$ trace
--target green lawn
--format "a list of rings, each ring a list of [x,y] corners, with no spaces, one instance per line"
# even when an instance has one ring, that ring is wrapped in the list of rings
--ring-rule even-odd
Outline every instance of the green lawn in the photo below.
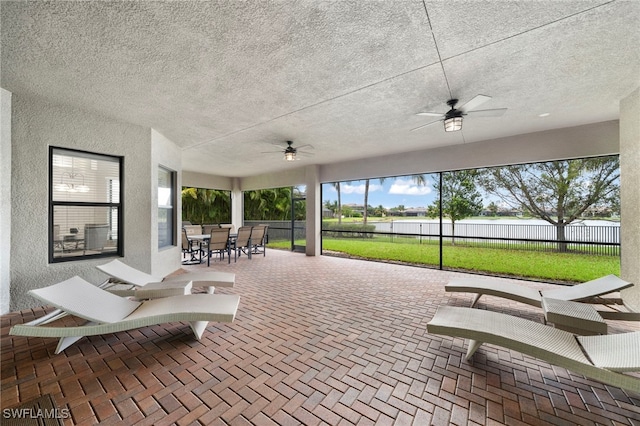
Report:
[[[447,268],[551,281],[582,282],[610,274],[620,275],[620,260],[618,256],[603,256],[568,253],[540,252],[536,251],[470,247],[459,245],[453,246],[448,244],[443,247],[443,266]],[[404,262],[412,264],[439,266],[439,247],[437,243],[419,244],[415,238],[405,240],[397,239],[393,242],[386,239],[337,239],[323,238],[323,250],[339,252],[360,258],[376,260]],[[270,243],[270,247],[290,248],[290,242]]]

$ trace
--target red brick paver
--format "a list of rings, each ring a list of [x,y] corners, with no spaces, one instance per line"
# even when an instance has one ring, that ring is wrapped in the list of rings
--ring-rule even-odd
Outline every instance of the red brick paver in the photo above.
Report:
[[[531,357],[489,345],[481,347],[470,364],[462,360],[467,347],[462,339],[428,335],[426,325],[440,304],[469,306],[471,295],[445,293],[442,286],[457,273],[415,267],[328,257],[307,257],[301,254],[269,250],[266,257],[240,258],[237,263],[213,262],[210,270],[236,272],[236,287],[215,292],[240,294],[241,302],[235,323],[229,324],[210,323],[201,342],[194,340],[187,324],[175,323],[83,339],[59,355],[54,355],[55,339],[8,337],[9,326],[40,316],[51,308],[29,310],[2,316],[1,400],[3,409],[50,392],[60,408],[68,408],[72,416],[64,424],[116,424],[309,425],[384,424],[413,425],[573,424],[640,425],[640,396],[605,385]],[[487,296],[478,306],[541,321],[540,309]],[[610,323],[611,332],[638,330],[637,323]],[[205,270],[207,266],[190,266],[188,270]],[[526,284],[540,289],[549,285],[530,283]]]

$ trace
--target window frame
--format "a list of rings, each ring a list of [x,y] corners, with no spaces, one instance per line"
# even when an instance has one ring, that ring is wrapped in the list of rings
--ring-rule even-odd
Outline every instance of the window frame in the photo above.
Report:
[[[177,246],[177,193],[177,173],[176,171],[162,165],[158,165],[158,194],[160,189],[159,176],[160,172],[167,173],[170,179],[169,186],[171,190],[170,202],[170,206],[164,206],[160,204],[160,200],[158,195],[158,215],[157,219],[158,233],[158,250],[163,250]],[[169,233],[170,241],[166,244],[161,246],[160,243],[160,228],[159,230],[160,222],[159,218],[160,216],[160,210],[165,210],[170,211],[170,216],[172,220],[172,225]]]
[[[57,146],[49,146],[48,171],[49,213],[48,234],[48,256],[49,264],[61,263],[65,262],[110,257],[124,257],[124,157]],[[68,256],[54,257],[54,209],[59,206],[64,207],[103,207],[111,209],[116,208],[118,212],[117,217],[117,244],[115,253],[112,251],[104,253],[86,254],[74,256]],[[100,202],[58,201],[54,201],[54,188],[55,184],[53,176],[53,170],[54,154],[59,155],[62,150],[65,155],[76,156],[88,155],[107,158],[118,162],[119,194],[119,202]]]

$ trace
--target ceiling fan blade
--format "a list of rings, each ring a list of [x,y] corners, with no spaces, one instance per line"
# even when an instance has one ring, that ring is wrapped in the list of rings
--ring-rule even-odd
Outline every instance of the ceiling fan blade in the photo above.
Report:
[[[446,114],[434,112],[418,112],[420,113],[416,113],[416,115],[421,116],[428,116],[441,117],[445,115]]]
[[[269,151],[261,152],[261,154],[265,154],[278,153],[284,153],[283,149],[278,151]]]
[[[270,145],[274,145],[283,148],[283,149],[286,148],[287,144],[279,141],[277,142],[269,142]]]
[[[441,120],[437,120],[432,122],[431,122],[415,128],[410,130],[411,131],[415,131],[431,125],[443,121]]]
[[[477,95],[466,103],[458,108],[458,109],[463,111],[466,112],[470,111],[478,107],[482,104],[492,99],[490,96],[482,95]]]
[[[306,145],[302,145],[294,147],[294,148],[299,150],[300,149],[305,148],[305,147],[310,149],[314,149],[314,147],[313,146],[309,144],[304,144]]]
[[[469,112],[466,114],[472,114],[475,116],[480,117],[484,116],[485,117],[496,117],[501,116],[506,112],[507,108],[500,108],[498,109],[478,110]]]

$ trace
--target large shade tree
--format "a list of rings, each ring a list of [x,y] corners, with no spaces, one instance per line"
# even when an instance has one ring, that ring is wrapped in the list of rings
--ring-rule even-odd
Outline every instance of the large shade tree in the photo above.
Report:
[[[480,172],[480,183],[488,193],[495,195],[514,208],[521,208],[535,217],[542,219],[555,226],[559,252],[568,250],[565,231],[567,226],[580,217],[592,206],[602,205],[617,206],[619,202],[619,181],[620,173],[618,156],[602,157],[511,166],[487,169]]]
[[[455,244],[455,225],[457,221],[476,215],[481,213],[483,205],[482,202],[482,197],[476,187],[475,180],[477,176],[477,172],[473,170],[464,170],[460,171],[441,173],[441,185],[436,182],[434,184],[437,196],[432,205],[428,206],[427,215],[431,217],[438,217],[440,214],[440,199],[442,199],[442,216],[450,219],[452,227],[452,244]]]

